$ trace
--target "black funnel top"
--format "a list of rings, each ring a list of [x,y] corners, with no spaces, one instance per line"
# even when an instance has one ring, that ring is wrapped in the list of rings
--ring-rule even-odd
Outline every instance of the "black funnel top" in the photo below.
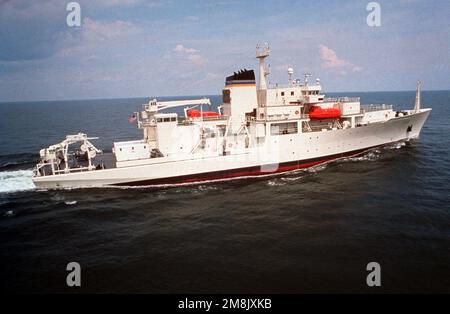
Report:
[[[242,69],[237,72],[234,72],[234,74],[226,78],[226,83],[230,83],[234,81],[248,81],[248,83],[254,83],[255,81],[255,74],[253,70]]]

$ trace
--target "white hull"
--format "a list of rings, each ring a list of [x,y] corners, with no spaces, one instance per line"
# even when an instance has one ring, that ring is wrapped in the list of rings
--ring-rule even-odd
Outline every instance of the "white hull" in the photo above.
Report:
[[[373,123],[360,127],[312,132],[300,132],[296,134],[278,135],[268,135],[264,144],[251,147],[240,153],[222,156],[202,157],[193,155],[189,158],[181,159],[147,160],[138,165],[92,171],[76,172],[47,176],[37,176],[32,178],[37,188],[54,188],[97,187],[115,185],[131,186],[136,185],[156,185],[168,183],[196,182],[204,180],[213,180],[252,175],[261,175],[287,171],[311,166],[331,160],[360,153],[368,149],[394,142],[418,137],[431,109],[420,109],[419,112],[400,117],[393,118],[383,122]],[[413,127],[407,132],[409,126]]]

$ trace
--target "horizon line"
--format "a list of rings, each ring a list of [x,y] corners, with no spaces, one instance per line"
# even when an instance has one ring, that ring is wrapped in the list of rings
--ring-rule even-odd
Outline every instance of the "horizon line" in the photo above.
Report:
[[[121,97],[104,97],[106,98],[99,97],[89,98],[67,99],[50,99],[28,100],[20,100],[0,101],[0,104],[11,103],[37,102],[62,102],[77,101],[100,100],[111,100],[124,99],[155,98],[182,97],[196,97],[215,96],[219,96],[222,94],[197,94],[195,95],[170,95],[148,96]],[[376,93],[399,92],[414,92],[417,90],[377,90],[373,91],[330,91],[325,94],[344,93]],[[425,90],[421,90],[421,92],[435,92],[450,91],[450,89],[446,90],[440,89],[429,89]]]

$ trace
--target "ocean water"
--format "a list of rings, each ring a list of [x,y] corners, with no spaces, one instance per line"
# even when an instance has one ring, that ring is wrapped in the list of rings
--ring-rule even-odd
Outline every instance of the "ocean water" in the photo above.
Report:
[[[51,191],[35,189],[31,180],[31,170],[38,158],[39,149],[62,140],[66,134],[85,132],[92,136],[101,136],[96,145],[109,152],[113,141],[140,138],[140,133],[126,118],[149,99],[128,99],[14,103],[0,103],[0,283],[2,292],[137,292],[160,293],[292,293],[319,292],[450,292],[450,128],[449,119],[450,91],[425,91],[422,95],[423,104],[434,108],[418,140],[387,146],[356,157],[302,171],[261,179],[248,179],[161,189],[78,189]],[[374,93],[351,93],[346,95],[361,95],[363,103],[385,103],[409,109],[414,102],[414,92],[378,92]],[[82,270],[82,288],[67,288],[66,283],[66,264],[73,261],[78,262]],[[371,288],[366,285],[366,265],[373,260],[381,265],[381,287]],[[211,96],[215,106],[221,97]]]

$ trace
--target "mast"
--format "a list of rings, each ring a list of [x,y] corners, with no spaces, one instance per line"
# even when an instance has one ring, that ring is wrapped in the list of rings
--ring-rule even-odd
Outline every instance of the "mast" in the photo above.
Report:
[[[259,59],[259,82],[257,92],[257,100],[258,106],[262,107],[266,107],[267,97],[267,86],[266,77],[269,73],[265,66],[265,60],[269,55],[270,50],[267,42],[263,48],[258,44],[256,48],[256,58]],[[266,116],[265,108],[263,115]]]
[[[259,60],[259,85],[258,89],[261,90],[265,90],[267,89],[266,76],[270,73],[266,70],[265,63],[265,58],[269,56],[269,52],[270,52],[268,44],[266,43],[264,47],[262,47],[259,45],[257,45],[256,50],[256,56]]]
[[[414,111],[415,113],[419,111],[421,108],[421,82],[419,79],[417,82],[416,93],[415,104]]]

